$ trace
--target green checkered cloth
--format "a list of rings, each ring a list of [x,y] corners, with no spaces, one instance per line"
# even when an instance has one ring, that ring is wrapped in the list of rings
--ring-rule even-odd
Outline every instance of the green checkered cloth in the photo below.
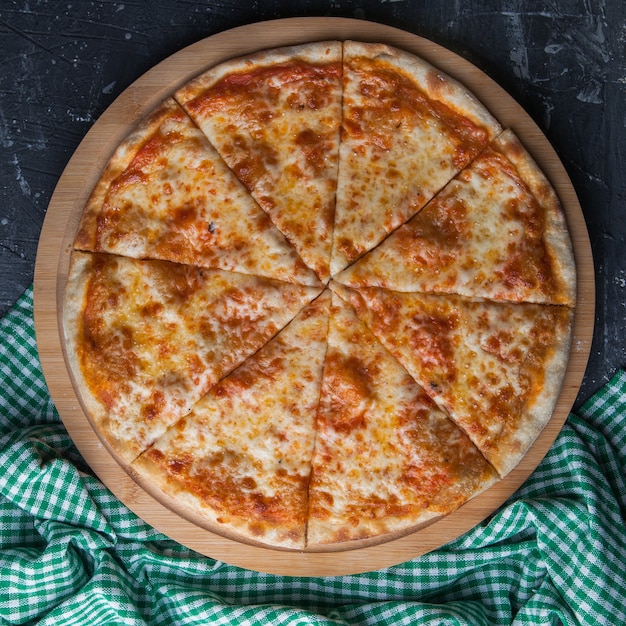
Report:
[[[30,288],[0,322],[0,624],[222,624],[278,624],[282,625],[391,624],[491,625],[498,624],[626,624],[626,372],[620,372],[575,415],[571,414],[549,454],[521,489],[485,522],[440,549],[397,566],[370,573],[339,577],[285,577],[253,572],[204,557],[165,537],[135,516],[93,476],[67,435],[46,389],[36,350],[32,311],[32,292]]]

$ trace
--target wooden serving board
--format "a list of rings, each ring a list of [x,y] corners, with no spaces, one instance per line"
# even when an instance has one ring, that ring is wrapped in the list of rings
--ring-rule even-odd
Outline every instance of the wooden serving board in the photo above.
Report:
[[[595,301],[593,262],[585,221],[570,180],[556,153],[534,122],[506,92],[473,65],[443,47],[409,33],[374,23],[344,18],[294,18],[244,26],[209,37],[178,52],[143,75],[116,99],[85,137],[65,169],[49,205],[40,240],[35,271],[34,296],[35,324],[40,358],[49,390],[66,428],[90,467],[119,499],[144,520],[173,539],[205,555],[246,568],[270,573],[307,576],[342,575],[374,570],[403,562],[440,546],[472,528],[499,507],[530,475],[555,440],[574,402],[585,371],[592,340]],[[362,544],[341,550],[336,547],[323,551],[288,551],[247,544],[210,532],[178,510],[175,503],[169,502],[132,478],[110,453],[90,426],[73,388],[65,358],[61,324],[61,306],[68,270],[71,246],[85,202],[112,152],[135,124],[167,96],[198,73],[221,61],[257,50],[326,39],[350,39],[388,43],[421,57],[467,86],[501,123],[517,134],[553,184],[564,206],[573,242],[578,274],[578,301],[575,315],[572,348],[564,383],[552,419],[517,468],[503,480],[450,515],[411,534],[382,543]]]

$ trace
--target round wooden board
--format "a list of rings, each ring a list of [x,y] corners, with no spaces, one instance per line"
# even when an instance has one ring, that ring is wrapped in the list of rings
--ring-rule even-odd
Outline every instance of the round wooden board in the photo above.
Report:
[[[445,48],[407,32],[375,23],[343,18],[294,18],[248,25],[215,35],[183,49],[154,67],[124,91],[95,124],[78,147],[60,179],[50,203],[40,239],[35,270],[34,311],[39,354],[49,390],[68,432],[91,468],[121,501],[147,522],[171,538],[203,554],[234,565],[268,573],[305,576],[342,575],[379,569],[406,561],[434,549],[466,532],[494,511],[527,479],[551,446],[575,401],[586,367],[593,333],[595,295],[592,253],[583,214],[566,171],[544,135],[515,100],[476,67]],[[60,326],[62,298],[68,271],[71,247],[83,207],[109,156],[134,125],[168,95],[201,71],[226,59],[262,49],[327,39],[351,39],[387,43],[414,53],[463,83],[485,104],[502,125],[516,133],[554,185],[564,207],[572,237],[577,267],[579,297],[575,314],[572,348],[564,382],[552,419],[517,468],[509,476],[450,515],[411,534],[382,543],[325,551],[285,551],[244,543],[210,532],[176,510],[176,503],[169,503],[132,478],[110,453],[90,426],[73,388],[64,354],[64,343]]]

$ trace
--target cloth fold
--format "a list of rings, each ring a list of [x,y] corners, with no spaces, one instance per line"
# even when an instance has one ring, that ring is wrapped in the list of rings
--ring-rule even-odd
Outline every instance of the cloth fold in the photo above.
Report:
[[[30,287],[0,323],[0,624],[262,624],[305,625],[438,624],[475,626],[501,624],[626,624],[626,372],[620,371],[575,414],[571,414],[547,456],[523,486],[489,518],[459,538],[430,553],[393,567],[359,575],[335,577],[295,577],[264,574],[232,566],[203,556],[172,541],[135,516],[90,472],[63,426],[48,393],[36,351]]]

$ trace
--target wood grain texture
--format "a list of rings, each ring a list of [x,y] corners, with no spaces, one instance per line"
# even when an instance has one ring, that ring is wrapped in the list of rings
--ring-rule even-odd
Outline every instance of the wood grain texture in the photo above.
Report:
[[[340,18],[294,18],[241,27],[215,35],[181,50],[146,73],[120,95],[92,128],[71,158],[52,197],[40,239],[35,270],[35,323],[41,362],[50,392],[64,423],[85,460],[113,493],[138,515],[171,538],[206,555],[239,566],[271,573],[297,575],[338,575],[373,570],[402,562],[438,547],[473,527],[503,503],[527,478],[547,452],[559,432],[577,396],[591,347],[594,318],[594,269],[586,226],[575,192],[560,160],[535,123],[507,93],[473,65],[443,47],[401,30],[364,21]],[[266,48],[331,38],[384,42],[415,53],[466,85],[490,110],[503,126],[513,129],[552,182],[564,206],[573,242],[578,274],[579,297],[575,316],[571,357],[553,417],[520,465],[505,479],[452,514],[416,532],[384,543],[351,546],[349,550],[306,551],[300,552],[273,549],[239,542],[206,530],[200,522],[130,475],[93,432],[76,396],[64,358],[64,343],[60,326],[62,297],[67,275],[71,245],[84,204],[111,153],[129,130],[164,98],[203,69],[228,58]]]

